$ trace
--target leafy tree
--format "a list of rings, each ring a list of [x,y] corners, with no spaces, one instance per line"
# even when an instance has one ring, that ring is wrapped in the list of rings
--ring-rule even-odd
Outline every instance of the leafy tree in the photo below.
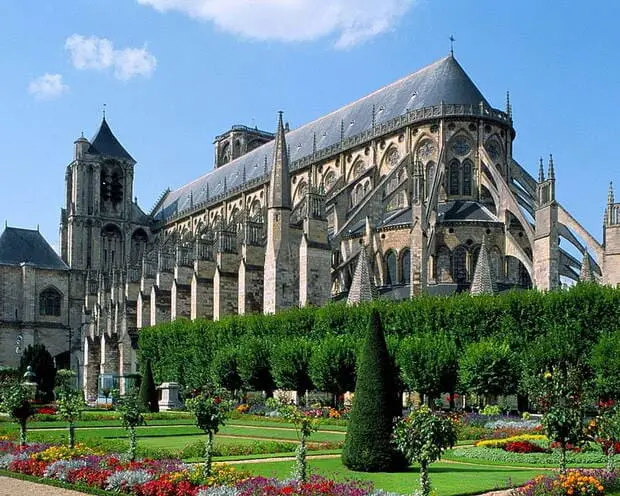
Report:
[[[307,415],[307,414],[294,405],[285,405],[281,404],[278,409],[281,417],[290,422],[295,426],[299,444],[296,450],[296,461],[294,473],[295,479],[301,482],[306,482],[307,478],[307,462],[306,457],[307,453],[306,442],[313,432],[317,432],[321,419]]]
[[[214,356],[211,368],[213,378],[219,386],[227,390],[235,397],[242,388],[243,382],[239,374],[238,357],[238,350],[234,347],[230,346],[226,346],[219,349]]]
[[[391,439],[394,414],[396,410],[392,366],[386,344],[381,320],[377,311],[372,311],[370,316],[368,334],[361,351],[353,404],[342,455],[343,464],[353,470],[369,472],[387,471],[404,468],[405,464],[402,456],[391,443]]]
[[[134,390],[125,395],[116,399],[116,409],[119,415],[119,418],[124,429],[128,432],[129,442],[129,450],[128,454],[131,461],[135,461],[136,455],[137,443],[136,428],[146,424],[143,414],[143,408],[139,399]]]
[[[58,414],[64,421],[68,423],[68,440],[69,448],[74,448],[75,444],[75,423],[80,419],[82,411],[86,405],[83,398],[83,393],[75,387],[76,374],[72,370],[62,369],[57,372],[56,379],[57,386],[55,391],[58,410]]]
[[[151,365],[151,362],[148,358],[145,362],[145,367],[144,374],[140,383],[139,394],[140,403],[146,411],[153,412],[159,412],[158,395],[153,376]]]
[[[399,350],[398,359],[402,372],[403,379],[412,391],[416,391],[421,394],[427,395],[430,407],[433,400],[439,397],[442,392],[455,393],[458,377],[458,350],[455,340],[445,332],[435,334],[427,333],[416,336],[410,336],[404,339]]]
[[[565,365],[567,366],[556,367],[544,374],[542,381],[543,396],[538,399],[538,404],[542,406],[545,412],[542,419],[542,424],[549,439],[559,443],[561,452],[559,471],[566,472],[566,452],[569,444],[578,445],[584,441],[584,388],[585,383],[581,369],[576,365]]]
[[[231,408],[230,402],[224,400],[220,394],[207,388],[196,396],[186,401],[186,406],[195,416],[196,425],[208,435],[206,442],[205,440],[204,465],[204,477],[210,477],[212,472],[212,456],[214,436],[219,430],[220,426],[223,426]]]
[[[517,381],[518,375],[515,358],[507,343],[491,339],[484,339],[478,342],[468,345],[459,361],[459,374],[461,386],[470,393],[474,393],[486,403],[488,396],[502,395],[514,393],[517,388]]]
[[[314,384],[318,389],[332,394],[334,398],[334,405],[336,405],[338,397],[348,391],[352,391],[355,386],[355,377],[356,359],[354,342],[351,336],[329,336],[324,339],[314,348],[310,362],[310,375]]]
[[[21,356],[19,369],[22,376],[25,373],[28,366],[32,367],[38,387],[42,394],[43,401],[48,401],[52,399],[52,394],[55,384],[56,369],[54,365],[54,361],[52,356],[46,348],[41,344],[29,345],[24,351],[23,355]]]
[[[601,403],[599,415],[597,417],[594,424],[595,430],[595,439],[601,446],[604,452],[607,456],[607,471],[611,472],[615,472],[615,463],[616,447],[620,440],[620,406],[612,401]]]
[[[27,439],[27,421],[34,413],[31,402],[31,391],[18,381],[11,381],[4,384],[0,392],[0,410],[9,415],[9,417],[19,425],[20,433],[20,446],[25,446]]]
[[[394,431],[393,442],[411,463],[416,462],[420,464],[420,483],[422,495],[426,496],[431,493],[431,485],[428,473],[430,464],[440,459],[442,454],[445,450],[454,446],[457,441],[457,435],[454,425],[450,419],[436,415],[427,406],[423,406],[410,413],[408,417],[400,420],[396,425]]]
[[[309,374],[310,360],[312,353],[312,346],[310,342],[302,338],[288,340],[284,340],[277,344],[274,348],[271,359],[273,374],[276,383],[279,388],[286,390],[296,390],[298,399],[302,398],[306,392],[314,387],[312,380]]]
[[[270,360],[270,349],[267,341],[255,336],[248,336],[242,340],[239,346],[238,362],[239,370],[239,374],[242,379],[245,386],[250,389],[256,391],[265,391],[267,397],[273,396],[273,392],[275,385],[272,374]]]
[[[620,329],[611,334],[605,335],[601,337],[597,344],[593,347],[590,359],[590,363],[595,377],[595,386],[599,396],[606,399],[620,400]]]

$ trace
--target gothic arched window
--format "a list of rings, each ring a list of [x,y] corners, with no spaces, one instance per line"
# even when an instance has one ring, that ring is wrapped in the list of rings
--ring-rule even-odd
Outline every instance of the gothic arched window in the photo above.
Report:
[[[396,272],[397,270],[397,264],[396,255],[393,251],[389,251],[385,257],[385,266],[386,270],[385,275],[385,285],[392,285],[397,283],[397,276]]]
[[[430,161],[426,166],[426,179],[425,188],[426,198],[430,195],[434,180],[436,172],[436,167],[434,162]]]
[[[61,308],[62,296],[60,292],[54,288],[50,287],[41,292],[39,298],[39,314],[43,316],[61,316]]]
[[[459,178],[460,174],[459,167],[459,163],[457,160],[453,160],[449,166],[449,195],[460,195],[460,189]]]
[[[103,227],[101,234],[101,259],[104,270],[109,270],[115,267],[119,267],[123,265],[123,257],[122,234],[120,230],[117,226],[111,224]]]
[[[482,247],[478,246],[472,250],[471,259],[470,269],[469,273],[471,274],[472,279],[475,272],[475,271],[481,248]]]
[[[401,258],[401,284],[410,284],[410,250],[407,249],[402,252]]]
[[[452,281],[451,276],[451,256],[450,251],[447,246],[443,246],[438,249],[436,258],[435,273],[435,277],[438,282],[444,283]]]
[[[464,160],[462,168],[462,194],[466,196],[471,196],[472,192],[472,170],[473,166],[470,160]]]
[[[138,229],[132,234],[131,244],[130,261],[134,264],[141,261],[145,252],[147,244],[148,238],[144,230],[142,229]]]
[[[496,281],[500,281],[503,279],[502,260],[501,253],[498,247],[493,247],[490,253],[490,264],[492,277],[494,277]]]
[[[463,246],[459,246],[454,250],[453,255],[453,276],[456,283],[462,283],[466,282],[468,278],[467,263],[467,250]]]

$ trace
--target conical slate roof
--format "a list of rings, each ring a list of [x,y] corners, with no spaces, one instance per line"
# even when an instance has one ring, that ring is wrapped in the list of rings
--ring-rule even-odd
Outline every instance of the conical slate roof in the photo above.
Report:
[[[470,294],[474,295],[489,294],[494,294],[496,290],[495,289],[494,278],[491,269],[488,252],[486,246],[486,240],[484,236],[478,257],[470,290]]]
[[[585,250],[580,272],[579,279],[580,282],[595,282],[596,280],[591,266],[589,252]]]
[[[286,141],[289,147],[288,157],[290,169],[295,167],[296,162],[314,154],[339,145],[341,141],[353,138],[415,110],[443,104],[458,104],[478,108],[481,103],[490,108],[489,104],[482,94],[455,58],[448,56],[332,112],[286,133]],[[242,186],[244,182],[259,179],[269,172],[274,162],[277,140],[273,140],[169,193],[152,214],[158,219],[165,218],[190,208],[190,192],[194,204],[203,202],[228,190]]]
[[[354,275],[351,284],[347,300],[347,305],[352,305],[371,301],[377,298],[378,294],[373,278],[365,246],[361,247]]]
[[[129,160],[135,162],[135,161],[119,142],[112,132],[104,116],[98,131],[91,141],[91,145],[88,150],[88,153]]]

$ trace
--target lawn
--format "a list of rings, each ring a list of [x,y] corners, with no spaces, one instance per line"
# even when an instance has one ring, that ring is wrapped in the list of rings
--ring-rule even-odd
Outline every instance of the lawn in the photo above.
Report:
[[[433,486],[439,496],[448,496],[479,493],[521,484],[544,471],[521,468],[510,468],[490,466],[481,466],[451,463],[439,462],[431,465],[430,474]],[[342,465],[339,457],[328,459],[309,459],[310,472],[339,480],[352,479],[369,480],[373,482],[376,487],[384,490],[403,494],[410,493],[418,487],[418,467],[412,467],[409,472],[397,473],[366,473],[350,471]],[[291,474],[293,462],[275,462],[235,464],[236,468],[246,470],[256,475],[261,475],[269,477],[288,478]]]

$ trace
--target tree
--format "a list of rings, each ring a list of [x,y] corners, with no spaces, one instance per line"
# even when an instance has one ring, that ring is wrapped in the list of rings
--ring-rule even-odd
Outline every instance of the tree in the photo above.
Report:
[[[396,410],[392,366],[385,339],[382,323],[378,312],[374,309],[370,315],[368,333],[361,351],[353,404],[342,455],[343,464],[353,470],[369,472],[388,471],[404,468],[405,464],[404,459],[391,443],[394,414]]]
[[[208,436],[205,442],[205,447],[204,456],[205,460],[204,467],[204,477],[210,477],[212,472],[212,454],[214,437],[219,430],[220,426],[225,425],[225,421],[230,411],[231,405],[218,393],[209,388],[206,388],[194,397],[187,400],[186,403],[187,409],[194,414],[196,426],[205,432]]]
[[[485,405],[489,396],[512,394],[517,390],[517,380],[518,376],[515,358],[507,343],[491,339],[484,339],[466,347],[465,351],[459,362],[459,374],[461,386],[467,391],[474,394],[483,399]]]
[[[31,403],[31,391],[18,381],[11,381],[4,384],[0,392],[0,410],[9,415],[9,417],[19,425],[20,433],[20,446],[25,446],[27,439],[27,421],[34,413]]]
[[[220,387],[228,390],[236,398],[239,391],[242,389],[243,383],[239,373],[238,358],[238,350],[234,347],[225,346],[219,349],[214,356],[211,366],[211,370],[213,378]]]
[[[50,401],[52,399],[52,394],[55,384],[56,369],[54,365],[54,361],[52,356],[44,346],[39,343],[34,345],[30,345],[25,349],[20,361],[19,371],[22,376],[25,373],[28,366],[32,367],[38,387],[42,394],[42,401]]]
[[[427,333],[417,336],[410,336],[404,339],[399,350],[398,359],[404,380],[411,390],[427,396],[429,405],[444,392],[451,394],[455,392],[458,378],[458,350],[455,340],[445,332],[438,333]]]
[[[272,376],[270,360],[270,349],[266,340],[255,336],[247,336],[240,342],[238,358],[239,374],[242,379],[245,386],[250,389],[256,391],[265,391],[267,397],[271,397],[275,388],[275,384]]]
[[[620,407],[614,401],[609,401],[600,403],[600,409],[599,414],[595,420],[595,439],[601,446],[607,457],[607,471],[611,472],[615,472],[615,456],[617,452],[617,446],[620,442]]]
[[[296,450],[296,461],[294,473],[294,478],[300,482],[306,482],[307,478],[307,462],[306,457],[307,453],[306,442],[313,432],[317,432],[321,419],[307,415],[307,414],[294,405],[285,405],[281,404],[278,409],[281,417],[292,423],[295,426],[299,444]]]
[[[310,375],[314,384],[318,389],[332,394],[334,403],[336,406],[338,397],[348,391],[352,391],[355,386],[355,379],[356,359],[354,342],[351,337],[344,335],[338,336],[327,336],[314,348],[310,362]]]
[[[284,340],[278,343],[274,348],[271,359],[273,375],[277,386],[282,389],[296,391],[298,400],[304,396],[306,392],[314,387],[312,380],[309,374],[310,360],[312,353],[312,346],[310,342],[305,339],[299,338],[298,339]]]
[[[454,446],[457,441],[457,435],[454,425],[450,419],[437,416],[426,405],[410,412],[408,417],[400,420],[396,425],[394,431],[393,442],[411,463],[416,462],[420,464],[420,483],[422,494],[426,496],[431,493],[431,485],[428,473],[430,464],[439,459],[445,450]]]
[[[68,423],[68,440],[69,448],[73,449],[75,444],[75,423],[80,419],[82,411],[86,405],[84,401],[82,392],[75,387],[76,374],[72,370],[60,369],[56,376],[56,380],[57,386],[55,391],[58,410],[58,414],[64,421]]]
[[[131,461],[134,461],[136,457],[137,443],[136,428],[146,424],[143,414],[143,409],[139,399],[135,391],[130,391],[124,396],[116,399],[116,409],[119,415],[119,418],[124,429],[128,432],[129,442],[129,450],[128,454]]]
[[[602,336],[597,344],[593,347],[590,359],[590,363],[595,377],[595,385],[598,395],[607,400],[620,400],[620,330],[607,335]]]
[[[145,367],[144,374],[140,383],[139,395],[140,403],[145,410],[151,412],[159,412],[158,399],[158,395],[153,376],[150,359],[145,360]]]

